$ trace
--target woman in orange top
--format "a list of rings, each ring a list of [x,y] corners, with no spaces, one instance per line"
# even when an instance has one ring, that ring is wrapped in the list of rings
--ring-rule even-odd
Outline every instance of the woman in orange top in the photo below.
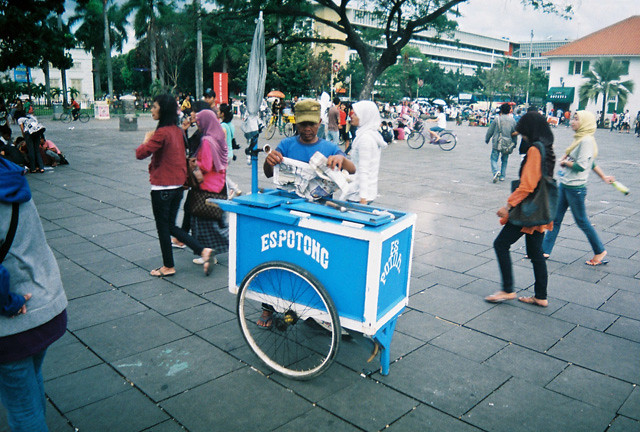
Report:
[[[530,194],[534,191],[542,177],[541,153],[537,146],[543,145],[545,154],[544,169],[546,175],[553,176],[555,161],[555,155],[553,151],[553,135],[545,118],[537,112],[529,112],[521,118],[516,127],[516,131],[522,136],[519,152],[525,155],[520,170],[520,185],[509,197],[506,205],[498,210],[497,215],[501,218],[500,223],[505,225],[493,243],[501,273],[503,289],[485,298],[487,302],[496,303],[515,299],[512,263],[509,250],[511,245],[524,235],[526,246],[526,251],[532,262],[535,280],[534,289],[535,295],[531,297],[519,297],[518,301],[543,307],[548,307],[547,292],[547,284],[548,276],[545,259],[543,255],[542,244],[544,237],[544,232],[553,229],[553,221],[545,225],[529,227],[519,227],[509,222],[508,218],[510,209],[518,205]]]

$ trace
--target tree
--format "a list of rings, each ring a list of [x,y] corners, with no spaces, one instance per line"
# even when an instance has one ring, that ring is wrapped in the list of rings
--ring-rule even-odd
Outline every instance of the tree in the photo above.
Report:
[[[491,111],[492,103],[496,94],[500,93],[504,90],[506,82],[506,77],[501,68],[499,67],[494,67],[491,69],[486,70],[478,69],[477,72],[478,77],[482,85],[481,92],[483,95],[489,99],[489,111]]]
[[[351,21],[352,12],[350,3],[360,5],[356,0],[291,0],[284,2],[277,0],[255,0],[251,2],[239,2],[235,0],[220,0],[229,19],[244,19],[257,16],[259,10],[264,11],[266,17],[283,17],[297,19],[300,23],[309,18],[316,23],[328,27],[337,37],[313,35],[299,30],[301,26],[282,24],[287,31],[278,33],[271,30],[266,36],[266,40],[275,39],[278,44],[287,44],[305,42],[324,43],[344,45],[356,51],[364,68],[364,80],[360,97],[365,98],[369,96],[378,77],[390,66],[395,64],[402,50],[409,42],[415,33],[429,29],[435,29],[440,32],[452,31],[456,26],[454,19],[458,14],[455,6],[470,0],[415,0],[373,1],[368,4],[370,11],[360,14],[377,21],[379,30],[371,32]],[[554,0],[521,0],[523,4],[529,5],[547,12],[555,12],[566,16],[572,12],[572,6],[556,6]],[[380,37],[372,38],[370,33],[377,33]],[[557,2],[563,5],[567,2]]]
[[[171,9],[171,5],[166,3],[165,0],[127,0],[122,7],[126,17],[135,11],[134,22],[134,26],[135,34],[138,39],[145,37],[149,39],[149,59],[151,74],[151,80],[154,81],[158,79],[164,84],[164,77],[162,73],[158,73],[156,34],[157,10],[161,13]]]
[[[93,60],[95,91],[97,95],[102,94],[101,75],[101,60],[105,55],[105,47],[114,48],[118,51],[122,51],[123,45],[127,40],[126,27],[126,18],[118,6],[113,3],[107,10],[107,23],[108,33],[95,30],[105,28],[104,10],[105,6],[104,0],[83,0],[76,3],[75,13],[69,20],[69,25],[73,26],[79,23],[74,35],[84,49],[92,54]],[[112,60],[104,58],[107,69],[108,80],[111,84],[108,88],[109,94],[113,93],[113,70],[109,71],[107,60]]]
[[[579,95],[580,101],[585,101],[592,100],[597,104],[598,97],[602,94],[602,105],[600,123],[600,127],[603,127],[607,101],[612,97],[617,97],[620,105],[625,106],[629,94],[633,92],[634,84],[632,80],[621,81],[622,74],[626,74],[626,67],[620,62],[611,58],[601,58],[593,64],[593,68],[584,73],[583,77],[588,79],[579,89]]]

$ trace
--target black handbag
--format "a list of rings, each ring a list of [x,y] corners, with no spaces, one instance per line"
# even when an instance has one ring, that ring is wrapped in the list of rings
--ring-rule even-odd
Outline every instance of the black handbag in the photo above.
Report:
[[[514,207],[509,212],[509,222],[514,225],[518,226],[527,227],[545,225],[554,220],[556,214],[558,197],[558,189],[556,180],[553,177],[545,175],[544,165],[545,157],[544,147],[541,143],[537,142],[533,144],[540,150],[542,167],[542,177],[533,192],[526,197],[521,203]],[[518,188],[521,180],[513,180],[511,187],[512,191]]]
[[[220,192],[211,192],[199,189],[191,189],[190,194],[190,205],[189,210],[191,215],[200,218],[214,220],[221,220],[224,212],[217,204],[207,202],[208,199],[218,199],[227,200],[228,198],[226,184]]]

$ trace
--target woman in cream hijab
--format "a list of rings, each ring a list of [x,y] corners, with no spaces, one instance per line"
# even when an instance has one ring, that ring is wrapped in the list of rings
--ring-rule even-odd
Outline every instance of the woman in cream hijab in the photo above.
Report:
[[[381,118],[377,105],[371,101],[359,101],[353,105],[353,111],[351,117],[351,126],[357,126],[356,136],[352,146],[352,159],[357,168],[353,185],[353,191],[347,199],[364,204],[368,204],[376,198],[378,193],[378,176],[381,154],[381,150],[388,146],[379,131],[381,124]]]
[[[571,120],[571,127],[575,132],[574,139],[570,146],[565,150],[564,155],[560,161],[558,200],[557,211],[553,224],[553,230],[546,233],[543,243],[543,251],[547,259],[553,248],[565,214],[569,207],[577,225],[585,234],[594,252],[594,257],[585,263],[592,266],[607,264],[609,262],[604,259],[607,253],[598,235],[587,217],[585,205],[585,200],[587,193],[587,183],[589,172],[593,169],[607,184],[616,181],[614,177],[605,175],[603,171],[594,163],[598,153],[598,148],[594,135],[597,127],[595,117],[590,111],[578,111]]]

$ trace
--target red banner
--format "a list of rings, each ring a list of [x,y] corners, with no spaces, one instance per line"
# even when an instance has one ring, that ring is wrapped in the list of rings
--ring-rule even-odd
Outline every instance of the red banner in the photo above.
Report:
[[[222,73],[214,72],[213,77],[213,89],[217,95],[215,100],[216,104],[227,103],[229,102],[228,85],[228,73]]]

